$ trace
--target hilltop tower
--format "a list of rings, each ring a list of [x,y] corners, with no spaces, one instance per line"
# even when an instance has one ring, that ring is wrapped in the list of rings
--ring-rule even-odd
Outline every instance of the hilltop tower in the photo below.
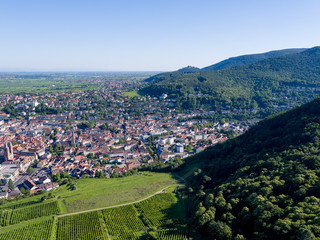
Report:
[[[5,161],[12,161],[14,157],[13,152],[13,147],[11,142],[6,142],[4,146],[4,155]]]

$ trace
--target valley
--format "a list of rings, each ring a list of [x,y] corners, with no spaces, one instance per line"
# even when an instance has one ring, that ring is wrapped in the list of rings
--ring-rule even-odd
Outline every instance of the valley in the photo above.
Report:
[[[1,74],[3,87],[0,96],[1,181],[0,186],[0,239],[95,239],[220,239],[225,240],[237,239],[317,239],[319,235],[319,125],[319,46],[309,49],[295,49],[236,57],[203,69],[188,67],[170,73],[149,73],[5,73]]]

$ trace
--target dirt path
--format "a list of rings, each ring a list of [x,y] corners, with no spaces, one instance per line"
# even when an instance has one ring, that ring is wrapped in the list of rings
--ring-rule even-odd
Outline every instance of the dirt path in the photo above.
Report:
[[[150,198],[158,194],[162,193],[167,189],[175,185],[171,185],[164,188],[157,192],[150,195],[149,196],[142,199],[127,203],[116,205],[105,207],[93,209],[81,211],[77,212],[69,213],[58,215],[56,216],[58,217],[62,217],[66,216],[79,214],[84,213],[95,211],[107,209],[112,208],[124,206],[133,204],[138,203],[145,200]]]

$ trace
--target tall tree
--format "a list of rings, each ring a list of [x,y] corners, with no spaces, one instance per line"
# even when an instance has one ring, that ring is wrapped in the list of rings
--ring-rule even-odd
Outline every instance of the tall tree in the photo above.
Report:
[[[15,186],[14,188],[14,184],[12,180],[13,179],[9,179],[8,186],[10,189],[10,190],[14,190]]]

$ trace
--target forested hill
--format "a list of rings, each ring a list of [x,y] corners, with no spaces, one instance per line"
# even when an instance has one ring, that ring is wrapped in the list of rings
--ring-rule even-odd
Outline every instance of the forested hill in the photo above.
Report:
[[[320,239],[320,102],[320,98],[293,110],[265,119],[253,127],[246,133],[236,138],[210,148],[186,160],[186,165],[202,162],[202,170],[197,171],[191,181],[191,186],[195,195],[195,218],[196,228],[207,235],[204,239],[292,239]]]
[[[195,110],[201,107],[205,109],[216,110],[220,107],[232,109],[237,108],[254,108],[258,106],[264,108],[272,107],[275,104],[283,105],[287,99],[292,97],[295,101],[300,102],[304,98],[312,98],[313,96],[306,96],[303,92],[297,93],[297,88],[306,87],[318,87],[320,83],[320,47],[315,47],[304,51],[271,58],[252,64],[216,71],[186,72],[175,72],[159,74],[148,79],[152,84],[142,89],[141,91],[152,96],[158,96],[164,93],[177,100],[176,108]]]
[[[233,57],[222,61],[216,64],[200,69],[203,71],[215,71],[229,68],[233,67],[246,65],[254,63],[273,57],[289,54],[302,52],[303,51],[307,49],[303,48],[297,48],[295,49],[288,49],[272,51],[264,53],[256,54],[244,55],[236,57]]]

